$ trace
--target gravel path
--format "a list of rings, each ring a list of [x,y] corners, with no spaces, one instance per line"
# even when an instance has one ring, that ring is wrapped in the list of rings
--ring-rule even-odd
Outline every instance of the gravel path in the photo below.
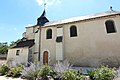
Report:
[[[26,79],[14,78],[6,77],[4,76],[0,76],[0,80],[24,80]]]

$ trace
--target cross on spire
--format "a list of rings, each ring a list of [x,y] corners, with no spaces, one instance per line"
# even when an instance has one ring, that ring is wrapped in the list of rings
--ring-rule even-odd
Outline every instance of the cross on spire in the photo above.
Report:
[[[46,22],[50,22],[49,21],[46,16],[46,10],[45,12],[46,4],[45,0],[43,0],[44,5],[43,3],[44,6],[44,10],[42,14],[37,20],[37,25],[43,26]]]
[[[46,8],[46,1],[44,0],[44,11]]]
[[[111,6],[110,5],[110,10],[113,11],[113,7]]]

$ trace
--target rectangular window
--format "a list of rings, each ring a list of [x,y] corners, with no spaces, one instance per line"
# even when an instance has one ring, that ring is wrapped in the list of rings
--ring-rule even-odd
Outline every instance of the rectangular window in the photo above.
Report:
[[[56,38],[56,42],[62,42],[63,37],[61,36],[59,36]]]
[[[16,53],[17,56],[19,56],[20,52],[20,50],[17,50]]]

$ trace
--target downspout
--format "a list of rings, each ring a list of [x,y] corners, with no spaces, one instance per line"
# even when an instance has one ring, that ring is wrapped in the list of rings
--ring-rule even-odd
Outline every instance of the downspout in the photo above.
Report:
[[[39,50],[38,48],[39,52],[38,57],[38,61],[40,61],[40,58],[41,54],[40,56],[41,50],[41,26],[39,26],[38,30],[39,28]]]

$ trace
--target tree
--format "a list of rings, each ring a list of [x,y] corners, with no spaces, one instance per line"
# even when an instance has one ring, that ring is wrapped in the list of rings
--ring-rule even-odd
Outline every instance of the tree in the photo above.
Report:
[[[9,44],[6,42],[0,42],[0,46],[7,46]]]
[[[7,42],[0,42],[0,54],[7,54],[8,50],[9,47]],[[10,44],[10,46],[12,46],[19,42],[21,39],[16,40],[18,41],[12,41]]]
[[[12,41],[10,44],[10,46],[12,46],[19,42],[20,41],[22,40],[20,39],[16,40],[18,41]]]
[[[7,54],[8,50],[8,46],[7,42],[1,43],[0,41],[0,54]]]

